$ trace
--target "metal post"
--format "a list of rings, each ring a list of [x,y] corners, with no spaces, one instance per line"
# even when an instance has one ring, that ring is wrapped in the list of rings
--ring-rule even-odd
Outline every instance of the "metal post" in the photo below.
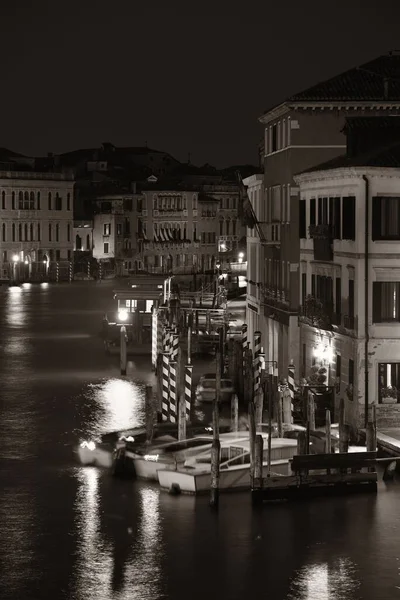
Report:
[[[120,333],[120,372],[122,376],[126,376],[127,362],[127,337],[126,330],[125,326],[121,326]]]

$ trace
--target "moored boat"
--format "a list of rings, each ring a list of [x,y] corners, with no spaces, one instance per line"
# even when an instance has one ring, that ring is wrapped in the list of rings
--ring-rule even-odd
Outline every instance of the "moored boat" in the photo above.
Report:
[[[168,470],[162,469],[158,470],[158,480],[162,489],[180,491],[184,493],[197,494],[208,492],[211,486],[211,450],[206,448],[203,452],[186,461],[184,465],[174,470]],[[244,438],[231,439],[230,444],[221,445],[221,455],[219,485],[220,491],[238,491],[250,489],[250,446],[249,435]],[[285,438],[271,438],[271,461],[270,466],[268,460],[267,435],[262,433],[264,440],[263,463],[263,477],[267,477],[269,472],[280,475],[290,475],[290,461],[297,452],[297,441]]]

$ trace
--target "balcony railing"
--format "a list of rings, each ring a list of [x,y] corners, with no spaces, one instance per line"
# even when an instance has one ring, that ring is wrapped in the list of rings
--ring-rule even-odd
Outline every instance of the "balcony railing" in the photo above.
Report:
[[[354,330],[355,328],[355,316],[345,315],[343,317],[343,326],[347,329]]]
[[[264,292],[264,303],[270,306],[273,306],[278,308],[287,309],[289,305],[289,294],[283,290],[278,290],[274,288],[266,288],[262,291]]]
[[[313,240],[314,248],[314,259],[322,261],[333,261],[333,231],[331,226],[327,224],[319,224],[317,225],[310,225],[309,230],[310,236]]]
[[[304,304],[299,307],[299,318],[302,322],[321,329],[332,330],[333,325],[339,325],[341,317],[333,312],[333,305],[329,305],[328,303],[324,303],[313,297],[309,296],[306,300]]]

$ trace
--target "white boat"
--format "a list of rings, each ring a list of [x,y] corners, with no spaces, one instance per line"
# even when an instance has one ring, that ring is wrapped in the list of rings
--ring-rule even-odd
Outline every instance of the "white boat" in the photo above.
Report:
[[[210,454],[213,437],[211,434],[198,436],[180,441],[174,441],[152,447],[149,450],[143,449],[132,457],[136,478],[158,481],[158,473],[159,469],[176,471],[180,467],[184,465],[186,461],[204,452]],[[220,434],[222,453],[226,452],[227,448],[231,445],[233,440],[237,440],[239,436],[244,441],[249,438],[247,432],[238,433],[228,433]]]
[[[191,459],[187,460],[183,466],[174,470],[158,469],[158,480],[162,489],[192,494],[204,493],[210,490],[211,484],[211,454],[210,449],[206,449]],[[219,486],[220,491],[237,491],[250,489],[250,458],[249,437],[233,440],[227,445],[221,447],[221,456]],[[281,475],[291,475],[289,460],[297,453],[297,441],[285,438],[271,438],[271,473]],[[264,443],[263,470],[263,478],[268,476],[268,436],[263,433]]]

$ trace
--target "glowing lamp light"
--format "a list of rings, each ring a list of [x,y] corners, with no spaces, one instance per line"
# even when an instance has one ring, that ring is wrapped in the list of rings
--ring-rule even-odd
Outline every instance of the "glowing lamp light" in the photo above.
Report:
[[[317,359],[328,362],[329,363],[333,362],[334,357],[332,348],[331,347],[320,342],[314,349],[314,355]]]
[[[144,460],[152,462],[157,462],[159,457],[159,455],[144,455]]]
[[[86,448],[91,451],[94,451],[96,447],[96,445],[93,441],[89,441],[89,442],[84,441],[80,444],[81,448]]]
[[[118,316],[119,320],[122,321],[126,321],[128,317],[128,312],[125,310],[123,309],[119,311]]]
[[[16,254],[14,254],[12,258],[13,262],[19,262],[19,256]]]
[[[243,259],[244,257],[244,253],[242,252],[241,251],[238,255],[239,259]]]

